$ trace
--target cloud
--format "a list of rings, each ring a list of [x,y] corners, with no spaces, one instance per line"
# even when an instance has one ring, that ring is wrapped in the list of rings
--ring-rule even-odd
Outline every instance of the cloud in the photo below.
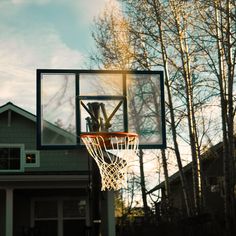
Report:
[[[94,16],[98,14],[105,4],[106,0],[89,0],[85,1],[67,0],[0,0],[0,8],[1,12],[0,19],[0,83],[0,105],[5,103],[11,101],[27,110],[35,113],[36,95],[36,77],[35,73],[37,68],[66,68],[81,69],[85,64],[85,59],[80,50],[86,51],[86,47],[90,48],[90,42],[88,39],[88,29]],[[66,9],[63,16],[55,13],[55,9]],[[72,24],[73,20],[78,21],[76,24]],[[70,40],[78,40],[74,44]],[[70,16],[65,15],[71,13]],[[63,17],[66,17],[64,22]],[[80,26],[84,27],[81,30]],[[78,35],[76,30],[79,31]],[[80,49],[76,46],[79,45]]]
[[[66,4],[70,3],[69,5],[71,6],[73,11],[75,11],[78,17],[78,22],[80,23],[87,24],[87,25],[91,24],[95,16],[99,15],[99,14],[109,0],[86,0],[82,1],[68,0],[60,0],[61,3]],[[115,1],[117,0],[113,0],[111,1]]]
[[[28,4],[36,4],[41,5],[46,4],[50,2],[50,0],[11,0],[12,3],[17,5]]]
[[[11,101],[22,107],[35,113],[36,93],[36,78],[35,74],[37,68],[80,68],[83,64],[83,55],[78,51],[68,48],[66,44],[63,43],[57,33],[49,29],[45,29],[44,32],[28,32],[29,37],[25,37],[25,32],[18,32],[11,29],[5,30],[5,36],[0,36],[0,81],[1,85],[0,90],[1,97],[0,98],[0,105],[9,101]]]

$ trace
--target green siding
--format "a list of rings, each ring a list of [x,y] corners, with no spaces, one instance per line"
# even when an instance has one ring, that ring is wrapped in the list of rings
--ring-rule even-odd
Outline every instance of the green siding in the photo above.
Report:
[[[49,150],[51,151],[40,151],[40,168],[37,168],[41,171],[70,171],[87,170],[88,168],[88,156],[86,151],[64,150],[55,151]]]
[[[36,126],[35,122],[15,112],[11,112],[11,119],[9,123],[8,116],[8,111],[1,113],[0,116],[0,144],[25,144],[25,150],[36,150]],[[25,168],[25,171],[86,171],[88,168],[88,155],[86,150],[46,150],[48,151],[42,150],[40,152],[40,167]]]

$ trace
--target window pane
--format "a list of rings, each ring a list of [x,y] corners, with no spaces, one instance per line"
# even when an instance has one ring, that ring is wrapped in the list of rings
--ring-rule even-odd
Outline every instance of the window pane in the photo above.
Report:
[[[36,162],[36,154],[34,153],[26,153],[25,160],[26,158],[26,163],[29,164],[35,164]]]
[[[86,201],[84,200],[68,200],[63,202],[63,216],[66,217],[85,217],[85,213]]]
[[[55,201],[38,201],[36,202],[35,203],[35,218],[56,218],[57,216],[57,202]]]
[[[10,148],[10,158],[9,156],[10,162],[10,168],[8,169],[20,169],[20,148]]]
[[[64,220],[63,223],[63,230],[64,228],[63,236],[83,236],[87,235],[85,233],[85,220]]]
[[[9,169],[7,168],[8,166],[8,148],[1,148],[0,151],[0,169]]]
[[[37,229],[37,230],[39,234],[39,235],[46,236],[56,236],[58,235],[58,231],[57,228],[58,230],[57,221],[55,220],[48,220],[46,221],[35,221],[35,229]],[[37,235],[36,232],[35,235]]]
[[[20,169],[20,148],[0,148],[0,169],[3,170],[16,170]]]

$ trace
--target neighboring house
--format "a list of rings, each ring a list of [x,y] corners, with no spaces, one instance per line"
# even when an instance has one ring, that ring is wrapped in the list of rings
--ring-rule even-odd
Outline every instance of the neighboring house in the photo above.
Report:
[[[90,214],[91,210],[90,191],[89,187],[90,183],[89,158],[86,149],[78,150],[37,150],[36,145],[36,117],[32,114],[9,102],[0,107],[0,236],[24,236],[28,235],[47,236],[81,236],[88,235],[87,231],[91,230],[91,219]],[[103,235],[112,235],[113,220],[112,210],[113,206],[103,197],[103,204],[105,210],[102,214],[102,221]],[[48,125],[48,132],[56,133],[58,139],[68,138],[68,132],[53,125]]]
[[[223,177],[223,149],[222,142],[212,147],[201,156],[202,173],[202,177],[204,181],[205,185],[204,196],[204,206],[205,213],[210,214],[215,220],[216,218],[220,221],[223,220],[224,210],[224,203],[223,196],[224,198]],[[183,193],[180,180],[179,171],[173,175],[169,177],[170,191],[171,191],[170,195],[171,213],[177,219],[186,216],[186,211],[184,202]],[[161,201],[157,205],[156,209],[159,215],[159,220],[165,220],[166,205],[165,186],[165,182],[162,182],[150,191],[148,192],[151,193],[161,189],[162,196]],[[190,203],[193,207],[193,190],[192,163],[190,163],[183,168],[183,171],[186,178],[188,190],[190,197],[191,202]]]

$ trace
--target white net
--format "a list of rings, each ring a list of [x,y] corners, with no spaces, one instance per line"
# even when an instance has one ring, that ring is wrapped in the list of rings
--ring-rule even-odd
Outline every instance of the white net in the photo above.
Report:
[[[118,133],[110,133],[103,135],[98,133],[94,134],[82,135],[81,137],[89,153],[94,159],[98,165],[101,177],[102,185],[101,191],[110,190],[116,190],[127,187],[127,173],[134,160],[135,159],[138,147],[138,135],[134,134],[123,133],[119,135]]]

